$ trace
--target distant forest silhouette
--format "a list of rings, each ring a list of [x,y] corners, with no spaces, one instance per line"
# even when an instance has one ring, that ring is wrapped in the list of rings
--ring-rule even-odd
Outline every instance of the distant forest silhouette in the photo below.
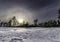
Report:
[[[23,21],[23,23],[21,24],[18,22],[15,16],[10,19],[9,22],[4,22],[0,20],[0,27],[60,27],[60,8],[58,11],[58,18],[57,16],[58,20],[50,20],[46,22],[40,23],[38,23],[38,19],[35,19],[33,20],[34,24],[30,24],[27,22]]]

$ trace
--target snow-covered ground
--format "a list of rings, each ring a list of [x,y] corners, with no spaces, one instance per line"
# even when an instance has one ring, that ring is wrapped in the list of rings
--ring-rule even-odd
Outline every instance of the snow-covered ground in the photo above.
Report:
[[[60,28],[43,28],[39,27],[31,28],[10,28],[4,27],[0,27],[0,42],[60,42]]]

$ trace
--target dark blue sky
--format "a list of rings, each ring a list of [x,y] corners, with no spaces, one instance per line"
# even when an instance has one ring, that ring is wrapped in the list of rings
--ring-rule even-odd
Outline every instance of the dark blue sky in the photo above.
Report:
[[[52,20],[50,19],[55,20],[53,19],[57,20],[58,14],[58,9],[60,9],[60,0],[0,0],[0,19],[5,20],[6,20],[14,16],[15,16],[19,18],[24,18],[24,15],[26,17],[25,20],[26,18],[28,22],[28,20],[32,21],[30,20],[37,18],[40,20],[38,21],[43,21]]]

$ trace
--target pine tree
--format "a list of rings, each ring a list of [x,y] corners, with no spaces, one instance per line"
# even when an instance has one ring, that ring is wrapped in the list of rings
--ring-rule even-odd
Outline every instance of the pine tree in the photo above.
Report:
[[[34,21],[34,25],[37,26],[38,19],[35,19]]]

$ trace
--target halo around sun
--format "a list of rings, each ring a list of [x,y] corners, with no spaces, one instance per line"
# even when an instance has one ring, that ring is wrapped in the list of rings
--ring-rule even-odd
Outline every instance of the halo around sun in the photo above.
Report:
[[[10,15],[11,16],[11,17],[9,17],[10,18],[13,17],[14,16],[16,16],[16,18],[19,23],[23,23],[23,21],[27,22],[28,21],[30,23],[32,23],[33,17],[33,13],[32,13],[25,9],[19,7],[17,8],[12,9],[8,12],[11,12],[7,14],[10,14],[12,14],[12,16]]]

